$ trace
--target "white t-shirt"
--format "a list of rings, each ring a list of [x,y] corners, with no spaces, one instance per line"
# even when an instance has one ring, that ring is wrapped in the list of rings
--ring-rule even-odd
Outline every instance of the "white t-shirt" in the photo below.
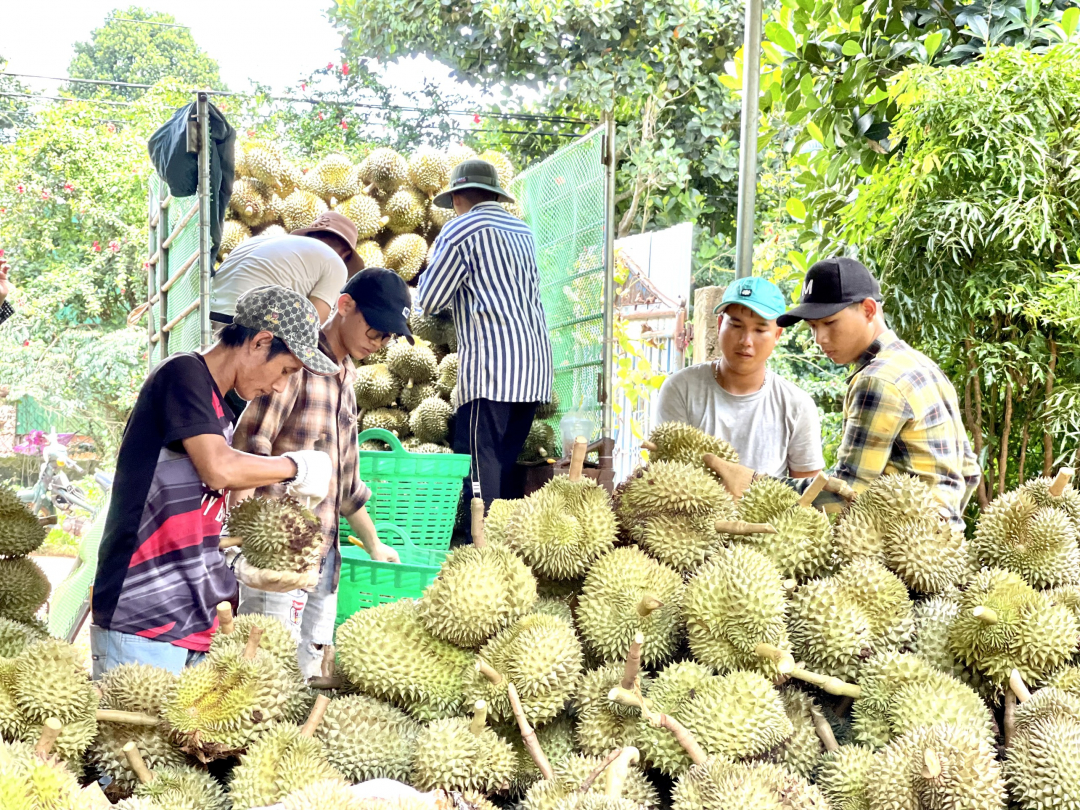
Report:
[[[308,298],[318,298],[333,308],[347,279],[345,263],[332,248],[318,239],[302,236],[282,235],[278,236],[257,237],[247,240],[232,251],[217,270],[212,282],[211,311],[229,315],[235,314],[235,303],[240,295],[258,286],[277,285],[292,290]]]
[[[744,395],[734,395],[722,388],[715,379],[712,363],[702,363],[673,373],[661,386],[656,407],[655,424],[668,421],[677,421],[691,425],[728,442],[737,450],[742,464],[760,472],[779,477],[786,476],[791,472],[807,472],[824,468],[820,421],[816,405],[809,395],[773,372],[767,371],[763,387],[759,391]]]

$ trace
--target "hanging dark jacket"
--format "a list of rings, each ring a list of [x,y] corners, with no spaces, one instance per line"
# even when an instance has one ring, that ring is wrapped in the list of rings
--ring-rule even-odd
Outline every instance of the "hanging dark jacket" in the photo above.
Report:
[[[196,106],[194,102],[175,112],[169,120],[150,137],[148,145],[151,160],[158,173],[167,183],[171,194],[178,199],[196,194],[198,187],[198,153],[187,152],[187,120],[194,115]],[[234,150],[236,133],[223,114],[211,102],[208,106],[210,118],[209,126],[210,144],[210,225],[212,245],[211,256],[216,257],[221,242],[223,223],[232,191],[235,165]]]

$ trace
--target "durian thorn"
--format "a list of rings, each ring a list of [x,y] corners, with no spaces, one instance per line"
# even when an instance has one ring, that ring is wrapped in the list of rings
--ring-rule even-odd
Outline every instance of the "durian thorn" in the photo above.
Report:
[[[1054,497],[1061,497],[1066,489],[1068,488],[1074,475],[1074,470],[1065,466],[1058,471],[1049,489],[1049,494]]]
[[[646,440],[641,442],[641,448],[650,452],[650,453],[654,453],[658,450],[658,446],[654,443],[650,441]]]
[[[486,543],[484,535],[484,517],[485,505],[483,499],[478,497],[474,497],[471,502],[471,525],[472,539],[474,547],[481,548],[485,547]]]
[[[96,721],[146,727],[157,727],[161,721],[159,717],[143,713],[104,709],[97,709],[96,714]]]
[[[539,743],[537,736],[527,719],[514,684],[510,681],[507,685],[508,698],[521,735],[523,744],[541,773],[543,779],[551,780],[555,777],[551,764]]]
[[[984,606],[978,606],[972,609],[972,615],[984,624],[992,626],[997,624],[999,620],[997,613],[991,608]]]
[[[745,536],[759,534],[776,534],[777,530],[769,523],[752,523],[736,520],[716,520],[715,529],[718,533],[724,533],[739,536]]]
[[[793,656],[789,653],[784,651],[773,645],[763,642],[756,645],[753,652],[760,657],[765,658],[773,662],[781,675],[788,675],[792,674],[795,668],[795,662]]]
[[[924,779],[936,779],[941,773],[941,765],[940,760],[936,753],[933,749],[928,748],[923,750],[923,767],[920,773]]]
[[[605,795],[610,798],[621,798],[630,765],[637,764],[640,758],[638,748],[631,746],[626,746],[608,769],[605,778]]]
[[[219,541],[219,549],[225,549],[242,546],[243,542],[242,538],[238,536],[222,536]]]
[[[59,719],[50,716],[44,723],[40,734],[34,749],[36,754],[40,757],[46,757],[51,753],[63,726]]]
[[[1015,734],[1015,716],[1017,705],[1017,697],[1010,687],[1005,689],[1004,702],[1003,725],[1003,731],[1006,749],[1010,747],[1013,738]]]
[[[578,789],[578,793],[587,793],[591,788],[595,781],[619,756],[622,750],[621,748],[615,748],[607,756],[586,778]]]
[[[319,695],[316,699],[311,711],[300,731],[301,736],[310,738],[314,736],[317,728],[321,722],[330,703],[330,698],[324,695]]]
[[[814,501],[820,493],[824,490],[828,483],[828,479],[823,473],[819,472],[803,493],[798,502],[798,505],[804,507],[811,507]]]
[[[474,735],[478,735],[487,728],[487,715],[488,713],[486,700],[480,699],[475,702],[473,708],[473,716],[470,725],[470,730]]]
[[[647,617],[656,610],[664,606],[664,602],[657,598],[649,594],[644,594],[637,607],[637,612],[639,616],[643,618]]]
[[[331,643],[323,646],[323,654],[320,669],[321,677],[333,678],[335,673],[335,647]]]
[[[218,604],[216,609],[219,627],[219,631],[226,635],[231,635],[234,630],[234,618],[231,603],[224,601]]]
[[[833,752],[839,750],[840,747],[835,737],[832,727],[819,709],[815,704],[811,704],[810,710],[811,716],[815,730],[826,752]]]
[[[476,671],[486,679],[491,685],[498,687],[504,682],[504,676],[482,659],[478,658],[475,665]]]
[[[819,674],[798,666],[791,671],[791,677],[809,683],[822,689],[830,694],[857,698],[861,697],[861,689],[858,685],[845,683],[838,678]]]
[[[569,481],[576,482],[581,480],[584,463],[587,452],[588,440],[583,436],[579,436],[575,438],[571,453],[571,457],[569,471]]]
[[[148,768],[135,742],[128,742],[122,747],[122,751],[130,766],[141,784],[149,784],[155,777],[154,773]]]
[[[246,660],[253,660],[256,656],[263,633],[263,628],[256,626],[251,627],[243,655]]]
[[[1032,694],[1026,685],[1021,674],[1017,669],[1013,669],[1009,678],[1009,687],[1015,695],[1017,699],[1020,703],[1024,703],[1031,698]]]
[[[80,796],[85,798],[89,807],[93,810],[110,810],[114,806],[105,795],[97,781],[94,781],[89,784],[81,791]]]
[[[624,671],[620,686],[628,691],[633,689],[636,682],[640,670],[642,649],[644,641],[644,636],[641,632],[637,632],[635,637],[628,650],[624,667]]]

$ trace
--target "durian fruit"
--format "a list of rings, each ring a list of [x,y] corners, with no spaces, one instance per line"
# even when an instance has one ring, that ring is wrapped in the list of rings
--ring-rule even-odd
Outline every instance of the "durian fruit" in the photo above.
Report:
[[[428,248],[427,243],[422,236],[414,233],[400,233],[387,244],[385,250],[385,264],[387,268],[392,270],[407,282],[412,280],[420,271],[426,259]]]
[[[1018,573],[1031,587],[1040,588],[1080,583],[1080,550],[1077,546],[1076,524],[1066,511],[1051,506],[1039,507],[1031,496],[1020,490],[1000,495],[980,514],[973,542],[974,550],[982,566],[997,568]]]
[[[623,681],[625,672],[622,664],[603,666],[585,673],[574,699],[577,712],[576,740],[584,755],[602,757],[614,749],[635,745],[639,733],[640,711],[636,708],[624,706],[610,699],[610,692]],[[647,693],[652,680],[647,677],[641,677],[640,682],[642,690]]]
[[[702,458],[704,454],[711,453],[725,460],[738,464],[739,458],[737,451],[726,441],[710,435],[699,429],[680,422],[671,421],[658,424],[651,432],[648,441],[652,446],[648,448],[650,462],[665,461],[676,461],[705,468]]]
[[[450,166],[445,154],[438,150],[430,147],[422,146],[413,152],[408,161],[409,177],[412,185],[425,194],[432,196],[448,184],[449,180]]]
[[[1080,805],[1080,706],[1057,697],[1044,706],[1038,698],[1054,689],[1042,689],[1016,709],[1016,732],[1009,743],[1003,768],[1012,801],[1020,810],[1077,810]]]
[[[498,182],[501,188],[508,189],[514,178],[515,172],[513,165],[507,156],[500,152],[493,150],[487,150],[479,155],[479,159],[489,162],[495,167],[497,174]]]
[[[164,810],[193,810],[200,808],[207,810],[230,810],[233,806],[223,787],[214,777],[204,770],[187,766],[177,766],[157,769],[151,772],[151,780],[139,784],[135,789],[134,798],[147,801]]]
[[[450,170],[466,160],[475,158],[477,154],[475,150],[464,144],[460,143],[449,146],[445,151],[445,156]]]
[[[473,790],[488,793],[508,790],[515,773],[516,760],[513,748],[486,725],[486,706],[483,701],[477,701],[472,718],[447,718],[430,722],[418,733],[412,768],[412,781],[417,790],[428,791],[436,789],[464,791]]]
[[[290,232],[299,229],[309,227],[321,214],[326,213],[329,209],[325,202],[319,197],[309,191],[299,188],[283,198],[281,213],[285,229]]]
[[[553,388],[550,393],[551,399],[547,402],[541,402],[538,407],[535,416],[536,419],[543,420],[551,419],[558,415],[560,410],[560,402],[557,390]]]
[[[425,442],[436,443],[447,440],[449,429],[449,420],[454,414],[454,410],[446,401],[439,397],[432,397],[421,401],[409,416],[409,426],[413,435]]]
[[[787,596],[782,579],[773,562],[753,548],[735,543],[729,548],[720,548],[709,561],[695,572],[688,582],[683,607],[690,647],[696,660],[723,673],[737,669],[755,669],[775,678],[779,674],[773,661],[754,652],[758,644],[769,644],[785,652],[790,651],[786,622]]]
[[[1018,574],[996,569],[987,569],[975,575],[961,596],[959,613],[950,627],[949,640],[951,648],[958,661],[986,679],[992,688],[1001,690],[1015,667],[1026,682],[1035,683],[1070,659],[1076,651],[1079,626],[1076,618],[1066,606],[1053,604],[1046,594],[1032,589]]]
[[[427,211],[427,223],[429,236],[436,234],[449,222],[458,216],[453,208],[444,208],[433,205],[429,205]],[[433,253],[429,251],[428,262],[430,263]],[[431,246],[434,247],[434,241]]]
[[[136,744],[146,765],[152,770],[185,765],[186,758],[167,736],[164,726],[140,726],[107,722],[98,723],[98,733],[87,753],[87,761],[113,781],[114,790],[126,795],[140,782],[123,750],[126,744],[132,741]],[[106,672],[100,681],[101,709],[140,713],[151,716],[159,716],[168,693],[176,685],[176,675],[164,669],[142,664],[124,664]]]
[[[786,715],[792,724],[793,732],[781,748],[776,759],[792,772],[808,779],[813,776],[826,750],[815,723],[815,715],[821,716],[821,710],[816,701],[807,693],[799,689],[790,687],[783,689],[780,693]]]
[[[964,533],[937,516],[902,521],[888,531],[885,537],[885,562],[888,568],[898,575],[913,592],[928,594],[940,593],[965,582],[969,573],[969,553]]]
[[[437,372],[437,362],[430,346],[421,341],[411,344],[404,340],[398,340],[388,347],[386,362],[389,370],[403,382],[405,387],[428,384],[434,380]]]
[[[242,222],[250,228],[256,228],[273,219],[270,189],[258,181],[248,178],[240,178],[235,181],[232,194],[229,201],[229,210]]]
[[[315,736],[325,746],[327,761],[348,780],[356,782],[382,778],[406,781],[409,775],[420,726],[399,709],[363,695],[346,695],[331,700],[322,721],[316,729]]]
[[[89,810],[93,807],[88,794],[83,794],[75,776],[60,762],[52,757],[41,757],[36,754],[32,744],[17,742],[5,742],[0,739],[0,806],[8,810]]]
[[[574,723],[568,715],[562,715],[534,730],[537,742],[553,768],[560,768],[572,758],[579,758],[574,737]],[[543,779],[540,770],[523,742],[517,723],[513,723],[496,729],[497,733],[509,742],[514,749],[516,760],[516,768],[510,791],[512,795],[521,796],[533,785]]]
[[[1069,517],[1077,531],[1080,535],[1080,493],[1070,485],[1071,477],[1061,470],[1057,478],[1043,477],[1030,479],[1020,486],[1019,490],[1032,499],[1039,508],[1050,507],[1064,511]]]
[[[23,717],[21,738],[28,742],[36,740],[45,721],[54,717],[64,725],[53,751],[69,763],[77,763],[97,732],[94,712],[97,707],[97,697],[90,684],[84,660],[76,648],[62,640],[49,638],[27,647],[13,662],[11,694]]]
[[[891,743],[877,755],[873,774],[866,785],[870,808],[971,808],[975,810],[1004,810],[1006,803],[1005,785],[992,745],[971,729],[942,723],[918,728]]]
[[[550,780],[537,781],[527,792],[521,804],[522,810],[552,810],[562,801],[572,794],[578,792],[587,778],[603,763],[605,756],[575,754],[559,764],[552,762],[554,778]],[[640,810],[653,810],[660,807],[660,799],[657,791],[640,767],[635,765],[628,768],[625,781],[622,785],[621,795]],[[590,785],[588,793],[602,796],[606,789],[604,774]],[[542,745],[543,750],[547,753],[547,748]]]
[[[489,505],[487,514],[485,518],[485,541],[491,546],[502,546],[507,545],[506,530],[510,517],[519,504],[519,500],[496,499]]]
[[[6,488],[0,487],[0,555],[9,557],[25,555],[37,549],[43,542],[48,532],[45,526],[41,525],[33,514],[29,511],[12,491]]]
[[[390,372],[386,364],[360,366],[357,370],[354,386],[354,391],[358,408],[366,411],[391,406],[397,399],[401,390],[400,383]]]
[[[288,234],[281,225],[275,224],[271,224],[260,229],[257,235],[260,237],[274,237],[286,235]]]
[[[358,234],[358,241],[369,240],[377,234],[389,221],[382,215],[379,203],[375,200],[362,194],[355,194],[336,206],[336,210],[351,221],[356,226]],[[365,266],[380,266],[382,261],[368,265],[365,259]]]
[[[529,569],[514,553],[505,548],[466,546],[454,550],[446,558],[435,581],[426,589],[418,604],[418,613],[426,628],[436,637],[461,647],[477,648],[498,632],[530,612],[536,601],[536,581]]]
[[[409,319],[410,328],[414,336],[431,344],[448,344],[455,334],[455,326],[452,315],[448,309],[433,315],[417,311],[413,312]]]
[[[451,352],[444,357],[440,362],[438,368],[438,375],[436,383],[438,387],[439,394],[448,398],[455,389],[457,384],[459,363],[458,354],[455,352]],[[532,429],[530,429],[530,436],[532,433]]]
[[[358,242],[355,252],[363,261],[365,267],[385,267],[385,257],[379,243],[372,239],[368,239]]]
[[[313,737],[314,728],[308,724],[302,729],[294,725],[282,723],[271,728],[254,742],[240,758],[239,764],[233,769],[229,785],[229,796],[233,810],[245,810],[273,805],[293,792],[310,784],[327,779],[342,779],[341,775],[327,762],[327,753],[322,743]]]
[[[227,531],[232,535],[241,537],[244,555],[247,561],[257,568],[275,571],[304,572],[318,566],[322,541],[321,527],[317,518],[294,498],[288,497],[277,499],[250,497],[230,509],[226,519]]]
[[[296,170],[285,157],[283,153],[275,144],[261,141],[247,141],[244,150],[244,163],[249,176],[259,181],[282,196],[290,194],[300,178]]]
[[[869,488],[858,495],[836,528],[836,549],[842,560],[850,561],[859,557],[869,557],[885,562],[885,535],[893,528],[906,521],[914,521],[940,516],[940,505],[929,486],[918,477],[902,474],[881,475]]]
[[[332,207],[360,193],[360,189],[354,167],[348,157],[339,153],[332,153],[322,158],[304,177],[306,187],[321,197]]]
[[[832,529],[827,516],[821,511],[800,503],[797,498],[793,504],[783,489],[791,490],[783,482],[766,477],[752,483],[739,501],[738,512],[740,520],[753,523],[767,523],[773,527],[774,532],[739,535],[735,539],[753,546],[771,559],[785,578],[793,578],[801,582],[814,577],[828,575],[833,562]]]
[[[183,750],[204,762],[233,755],[243,750],[274,724],[284,719],[287,710],[297,704],[297,693],[304,689],[304,683],[281,666],[277,658],[259,648],[260,634],[257,627],[252,630],[243,652],[231,646],[210,652],[201,663],[182,671],[175,686],[165,701],[163,715]]]
[[[37,612],[49,597],[51,586],[47,577],[38,565],[30,558],[23,556],[0,559],[0,617],[26,623],[31,621]]]
[[[331,779],[315,782],[290,794],[282,804],[284,810],[355,810],[381,810],[381,808],[367,806],[375,802],[367,802],[357,797],[351,787],[344,781]]]
[[[821,791],[802,777],[774,764],[768,763],[730,763],[719,757],[709,757],[704,762],[695,765],[681,777],[673,792],[672,799],[673,810],[725,810],[736,807],[763,810],[808,810],[827,807],[827,803]]]
[[[626,547],[613,550],[595,561],[585,578],[577,610],[577,627],[589,651],[598,660],[606,663],[623,659],[637,633],[643,633],[645,638],[640,657],[643,665],[650,668],[668,661],[674,654],[683,633],[682,603],[684,587],[681,575],[673,569],[650,557],[636,547]]]
[[[545,460],[559,453],[559,443],[554,429],[547,422],[533,421],[523,446],[522,452],[519,459],[528,462]],[[454,369],[454,377],[456,382],[456,368]]]
[[[413,600],[402,600],[357,612],[338,628],[336,636],[339,670],[360,692],[398,706],[416,718],[423,720],[454,716],[461,711],[463,678],[475,662],[475,655],[441,640],[429,633],[420,618],[418,605]]]
[[[538,577],[554,580],[569,580],[583,576],[597,558],[613,548],[616,536],[615,520],[607,492],[594,481],[584,477],[572,482],[568,476],[557,476],[541,489],[521,501],[506,523],[506,538],[509,545],[520,554]]]
[[[913,613],[915,625],[915,634],[910,649],[921,658],[939,670],[958,677],[963,677],[964,667],[958,663],[949,643],[949,627],[960,611],[959,603],[955,595],[946,596],[940,595],[915,602]]]
[[[806,662],[807,669],[850,681],[856,679],[862,662],[873,652],[896,647],[909,641],[914,631],[912,605],[906,586],[881,564],[870,558],[860,558],[842,568],[835,576],[806,582],[796,590],[791,599],[789,630],[795,658]]]
[[[393,150],[388,148],[380,148],[375,150],[366,157],[362,165],[364,169],[360,179],[384,193],[391,193],[408,181],[409,177],[408,165],[404,157]]]
[[[382,209],[383,214],[387,219],[387,228],[395,234],[405,234],[414,232],[423,225],[426,215],[427,200],[416,191],[410,188],[401,188],[390,195]]]
[[[816,783],[825,795],[833,810],[870,810],[869,799],[867,795],[869,782],[876,768],[875,752],[866,746],[854,745],[845,745],[824,755],[816,777]]]
[[[24,623],[2,618],[0,618],[0,658],[14,658],[30,645],[47,638],[48,634],[45,630],[32,623]]]
[[[513,718],[507,683],[513,683],[518,693],[526,719],[533,725],[540,725],[556,717],[577,689],[582,673],[582,648],[573,628],[561,619],[548,615],[528,614],[500,632],[480,649],[475,668],[465,674],[464,696],[467,703],[484,700],[494,722],[505,722]]]
[[[406,438],[409,434],[409,415],[399,408],[378,408],[363,412],[360,420],[361,430],[367,430],[377,428],[388,430],[400,439]]]
[[[428,399],[440,397],[438,386],[434,383],[429,383],[422,385],[415,385],[411,388],[407,387],[401,388],[398,400],[400,407],[409,412],[415,411],[422,402]],[[418,439],[416,443],[422,443]]]
[[[252,236],[251,228],[238,220],[226,219],[223,225],[222,236],[217,257],[219,261],[224,261],[233,250]]]

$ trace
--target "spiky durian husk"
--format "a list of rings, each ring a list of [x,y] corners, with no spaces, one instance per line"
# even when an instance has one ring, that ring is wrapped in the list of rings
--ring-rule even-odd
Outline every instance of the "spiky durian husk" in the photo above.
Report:
[[[490,504],[485,520],[485,539],[488,544],[500,546],[507,544],[506,530],[509,519],[521,501],[515,500],[496,499]]]
[[[389,370],[403,383],[403,387],[411,387],[430,383],[435,379],[438,365],[430,345],[420,339],[413,345],[403,340],[399,340],[388,346],[386,361]]]
[[[302,572],[318,565],[322,536],[319,520],[293,497],[274,499],[251,497],[238,504],[229,511],[227,518],[227,532],[243,538],[243,549],[246,560],[256,568],[279,571]]]
[[[476,151],[470,147],[462,143],[450,145],[445,151],[445,157],[451,170],[463,161],[477,157]]]
[[[12,491],[0,486],[0,556],[15,556],[26,555],[38,548],[44,540],[48,531],[24,505]]]
[[[448,344],[455,333],[456,328],[450,310],[445,310],[435,314],[428,314],[417,311],[412,313],[409,320],[410,329],[414,336],[435,345],[442,344]]]
[[[365,411],[360,418],[360,424],[361,430],[367,430],[377,428],[388,430],[401,440],[409,436],[409,425],[408,414],[400,408],[393,407],[391,408],[379,408]]]
[[[514,178],[515,172],[513,165],[510,160],[504,153],[493,150],[487,150],[479,155],[479,159],[489,162],[495,167],[499,184],[504,189],[508,189]]]
[[[46,575],[32,559],[23,556],[0,559],[0,617],[22,622],[30,622],[48,598],[51,591],[51,585]]]
[[[455,352],[450,352],[439,362],[437,384],[439,393],[443,396],[448,398],[455,389],[457,384],[459,364],[458,354]],[[528,444],[528,438],[525,443]],[[530,436],[532,431],[530,428]]]
[[[449,162],[445,154],[434,148],[422,146],[413,152],[408,161],[409,174],[410,180],[414,186],[422,192],[429,195],[436,193],[446,186],[449,180],[450,167]]]
[[[532,462],[543,460],[557,454],[559,450],[559,443],[554,429],[550,424],[540,421],[533,421],[518,460]],[[456,386],[457,369],[456,362],[453,371],[453,381]]]
[[[1049,506],[1040,508],[1033,498],[1021,490],[1002,494],[981,512],[976,529],[973,544],[978,559],[985,566],[1016,572],[1032,587],[1039,588],[1080,583],[1080,551],[1077,547],[1076,524],[1066,511]]]
[[[251,178],[240,178],[235,181],[229,203],[229,210],[237,219],[251,228],[257,228],[272,221],[276,216],[272,202],[272,190],[264,184]]]
[[[229,796],[234,810],[244,810],[275,804],[293,792],[310,784],[327,779],[339,779],[343,777],[328,763],[326,750],[319,740],[302,735],[297,725],[281,724],[270,729],[256,740],[240,758],[239,765],[232,771],[229,787]]]
[[[378,148],[366,157],[361,166],[363,167],[362,180],[377,187],[381,192],[388,193],[392,192],[408,180],[408,165],[404,157],[393,150],[388,148]]]
[[[824,754],[817,776],[817,784],[825,795],[833,810],[871,810],[867,795],[868,783],[874,773],[876,762],[874,749],[858,745],[843,745],[838,750]]]
[[[355,782],[382,778],[403,781],[407,779],[411,768],[419,725],[399,709],[364,695],[348,695],[332,700],[314,736],[324,744],[328,762],[346,778]]]
[[[462,791],[471,790],[489,793],[509,790],[516,769],[516,760],[513,748],[488,727],[475,734],[470,728],[471,719],[465,718],[448,718],[433,721],[421,730],[417,737],[412,769],[412,781],[417,788],[424,791],[437,789]]]
[[[888,568],[897,574],[913,592],[928,594],[941,593],[965,582],[969,574],[969,551],[963,532],[955,529],[945,520],[937,516],[899,521],[885,533],[885,562]]]
[[[796,505],[782,512],[773,514],[767,522],[775,528],[775,533],[763,533],[735,537],[738,541],[752,546],[770,558],[784,577],[793,578],[800,582],[831,573],[833,565],[833,533],[828,517],[825,513],[812,508]]]
[[[409,426],[413,435],[424,442],[436,443],[446,440],[449,434],[449,421],[454,414],[454,409],[444,400],[438,396],[428,398],[419,403],[409,416]]]
[[[711,453],[725,460],[738,463],[739,459],[738,453],[728,442],[710,435],[699,429],[680,422],[665,422],[654,427],[648,439],[658,448],[650,452],[650,462],[663,461],[674,461],[691,464],[705,469],[702,459],[704,454]]]
[[[788,687],[780,692],[786,715],[792,724],[793,732],[781,748],[776,759],[791,771],[807,779],[813,776],[824,753],[825,748],[815,726],[814,713],[821,709],[810,695],[800,689]]]
[[[194,810],[200,808],[207,810],[232,810],[233,805],[221,784],[205,770],[191,767],[180,766],[173,768],[162,768],[154,772],[154,779],[148,783],[141,784],[135,788],[135,797],[151,800],[164,809],[171,810]]]
[[[400,382],[391,374],[387,365],[382,364],[360,366],[357,370],[354,391],[358,408],[362,410],[369,410],[391,406],[398,398],[401,390]]]
[[[535,783],[528,791],[522,803],[523,810],[553,810],[562,800],[579,790],[586,779],[603,761],[604,757],[575,754],[559,764],[553,763],[554,779]],[[656,789],[639,767],[632,766],[628,769],[626,779],[622,787],[622,797],[641,810],[651,810],[660,806],[660,799]],[[588,793],[599,795],[603,793],[605,785],[602,778],[594,781]]]
[[[383,215],[388,219],[387,228],[394,233],[399,234],[413,233],[423,225],[426,216],[427,200],[416,191],[410,188],[402,188],[390,195],[382,209]]]
[[[281,206],[281,215],[285,229],[291,231],[309,227],[321,214],[326,213],[329,209],[326,203],[319,197],[309,191],[298,188],[283,199]]]
[[[1080,535],[1080,492],[1070,486],[1066,487],[1060,496],[1051,495],[1051,489],[1054,479],[1049,477],[1040,477],[1034,479],[1030,479],[1019,487],[1019,491],[1023,492],[1035,502],[1038,507],[1052,507],[1063,511],[1069,516]]]
[[[439,390],[436,384],[432,383],[421,385],[415,385],[411,388],[407,387],[402,388],[398,400],[400,407],[411,414],[423,401],[432,398],[440,398]],[[418,438],[416,443],[422,443]]]
[[[963,666],[958,663],[949,644],[949,627],[959,612],[958,597],[954,594],[933,596],[916,602],[913,611],[915,626],[915,633],[911,648],[913,652],[939,670],[960,677],[964,671]]]
[[[412,280],[420,271],[426,259],[428,248],[427,243],[422,236],[414,233],[400,233],[387,244],[384,253],[384,259],[386,267],[394,271],[407,282]]]
[[[562,715],[536,729],[537,740],[553,768],[559,768],[578,752],[574,737],[574,723],[568,715]],[[509,742],[514,749],[516,760],[516,767],[510,790],[512,795],[520,796],[533,785],[541,780],[541,773],[525,746],[515,722],[496,729],[497,733]]]
[[[369,810],[362,799],[357,798],[350,786],[344,781],[331,779],[316,782],[292,793],[283,802],[284,810],[349,810]]]
[[[366,268],[385,267],[385,256],[379,243],[371,239],[358,242],[356,253],[363,261]]]
[[[358,194],[361,190],[354,166],[347,156],[339,153],[332,153],[322,158],[304,177],[309,188],[333,206]]]
[[[226,219],[223,225],[222,236],[217,256],[219,261],[224,261],[233,250],[252,236],[252,230],[246,225],[238,220]]]
[[[385,225],[379,204],[376,200],[362,194],[357,194],[350,197],[334,209],[348,218],[356,226],[358,234],[358,242],[373,239]],[[365,266],[381,266],[381,261],[369,265],[366,256],[361,252],[361,256],[365,261]]]
[[[91,803],[88,795],[84,795],[76,778],[65,766],[54,758],[37,756],[32,745],[27,743],[0,741],[0,806],[14,810],[85,810],[91,810]]]
[[[20,622],[0,617],[0,658],[15,658],[30,645],[46,638],[49,634],[35,624]]]
[[[1008,785],[1010,796],[1020,810],[1077,810],[1080,806],[1080,720],[1069,716],[1048,716],[1030,725],[1012,739],[1007,751],[1003,769]]]

